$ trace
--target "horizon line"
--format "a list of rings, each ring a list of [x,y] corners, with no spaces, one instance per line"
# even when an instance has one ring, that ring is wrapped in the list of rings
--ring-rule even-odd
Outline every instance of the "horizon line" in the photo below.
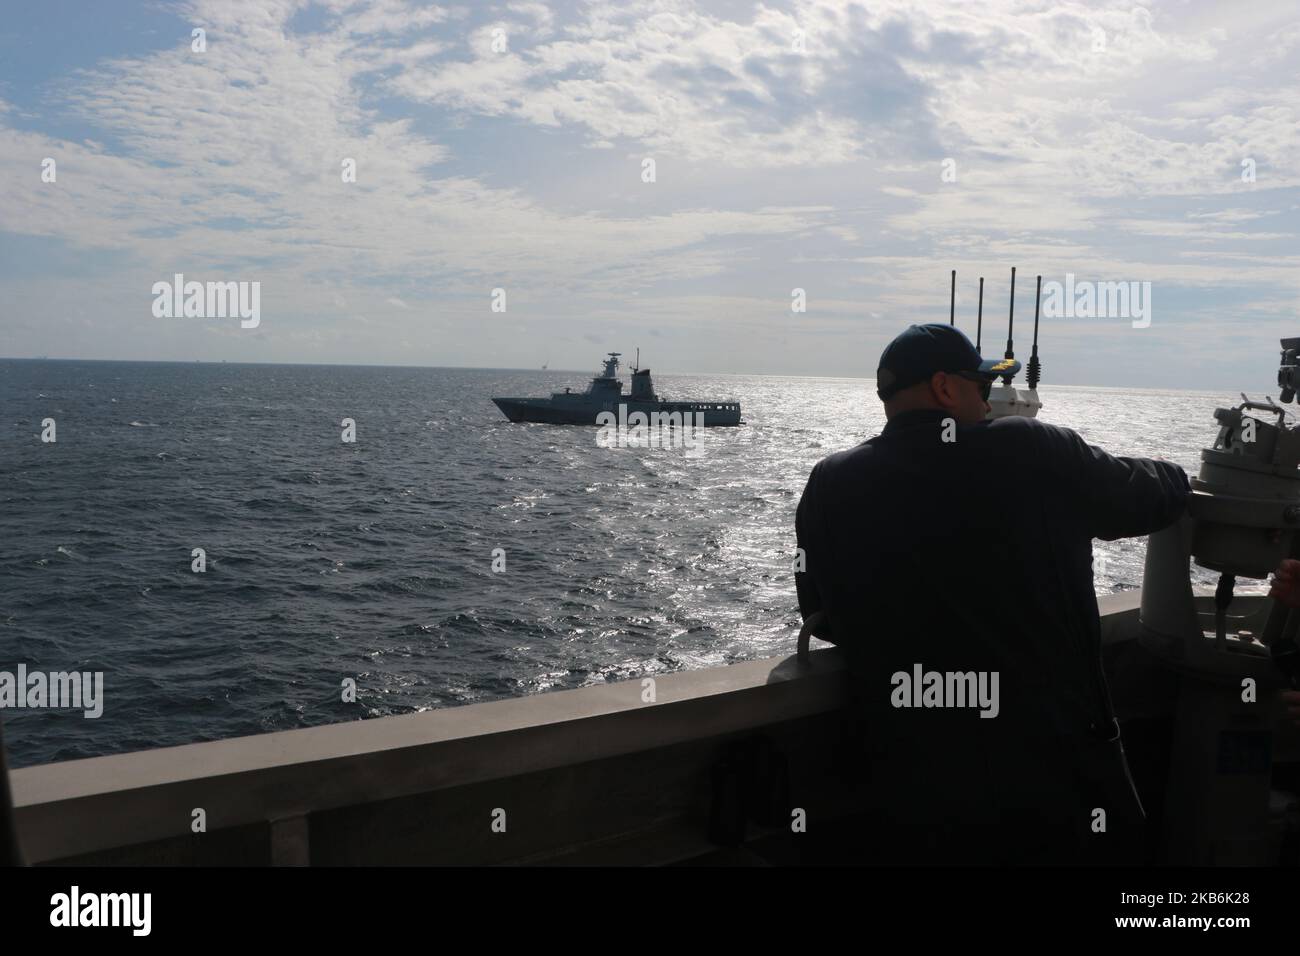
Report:
[[[298,362],[280,362],[213,359],[124,359],[76,358],[41,356],[0,356],[0,362],[92,362],[108,364],[150,364],[187,366],[197,364],[280,367],[355,368],[377,368],[478,371],[547,372],[593,375],[590,369],[545,369],[534,367],[474,366],[446,365],[411,365],[380,363]],[[813,379],[877,382],[876,376],[836,376],[804,374],[740,372],[688,371],[665,373],[671,375]],[[1219,388],[1183,389],[1164,386],[1042,384],[1039,389],[1089,389],[1164,392],[1213,393]],[[1240,394],[1240,389],[1225,386],[1224,390]],[[1024,383],[1015,383],[1017,388],[1022,388]]]

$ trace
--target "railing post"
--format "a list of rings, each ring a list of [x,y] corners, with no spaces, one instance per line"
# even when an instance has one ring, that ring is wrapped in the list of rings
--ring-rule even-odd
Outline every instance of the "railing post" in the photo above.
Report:
[[[309,819],[306,814],[270,821],[271,866],[310,866]]]

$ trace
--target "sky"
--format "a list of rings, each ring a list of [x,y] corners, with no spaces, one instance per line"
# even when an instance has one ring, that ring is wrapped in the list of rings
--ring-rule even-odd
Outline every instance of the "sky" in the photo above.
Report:
[[[46,0],[5,6],[0,22],[0,356],[17,357],[379,364],[595,370],[605,351],[635,352],[655,371],[872,377],[885,344],[911,322],[949,321],[950,271],[957,270],[957,324],[975,339],[979,276],[985,277],[983,354],[1005,348],[1011,267],[1016,267],[1015,355],[1029,357],[1036,283],[1125,283],[1148,305],[1146,316],[1043,313],[1039,343],[1045,383],[1274,391],[1280,337],[1299,335],[1300,17],[1288,2],[892,2],[513,2],[439,6],[402,0],[195,0],[177,3]],[[158,316],[156,283],[186,281],[258,283],[257,326],[226,316]]]

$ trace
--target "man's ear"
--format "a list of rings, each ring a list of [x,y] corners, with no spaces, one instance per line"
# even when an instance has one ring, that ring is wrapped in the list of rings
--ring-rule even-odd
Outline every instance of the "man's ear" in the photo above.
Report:
[[[934,400],[945,409],[950,409],[958,405],[958,397],[954,392],[951,383],[951,377],[942,372],[936,372],[930,378],[930,388]]]

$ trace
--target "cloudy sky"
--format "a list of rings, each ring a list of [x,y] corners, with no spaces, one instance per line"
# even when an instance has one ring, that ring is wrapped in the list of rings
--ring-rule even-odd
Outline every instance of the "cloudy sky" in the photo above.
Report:
[[[1299,335],[1300,21],[1291,2],[1046,3],[634,2],[424,4],[399,0],[203,0],[173,3],[47,0],[6,6],[0,29],[0,356],[588,368],[607,350],[634,351],[658,371],[872,376],[882,346],[909,322],[948,321],[949,270],[958,270],[958,323],[974,338],[977,277],[986,276],[986,355],[1004,345],[1010,267],[1017,266],[1017,354],[1027,358],[1035,281],[1150,282],[1150,324],[1138,329],[1128,317],[1044,317],[1042,350],[1048,383],[1270,389],[1281,335]],[[261,325],[244,330],[237,319],[154,317],[152,285],[178,273],[190,280],[260,282]],[[806,312],[792,311],[792,290],[804,289]],[[505,289],[505,312],[491,310],[495,288]],[[355,160],[356,182],[344,182],[343,160]]]

